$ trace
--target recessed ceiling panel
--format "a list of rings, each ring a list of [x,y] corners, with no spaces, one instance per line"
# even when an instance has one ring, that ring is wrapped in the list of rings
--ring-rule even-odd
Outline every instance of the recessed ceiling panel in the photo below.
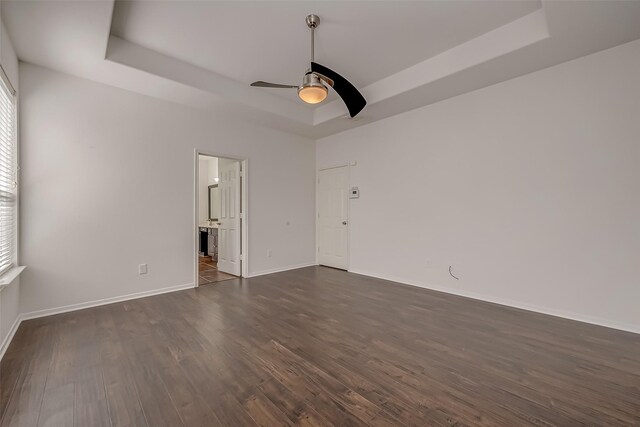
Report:
[[[212,1],[128,1],[116,3],[112,24],[112,34],[128,41],[247,84],[259,80],[288,84],[299,84],[310,62],[310,35],[303,18],[310,13],[318,14],[322,20],[316,36],[316,61],[337,71],[361,88],[438,54],[540,8],[540,1],[340,1],[286,1],[282,2]],[[295,90],[257,89],[296,100]]]

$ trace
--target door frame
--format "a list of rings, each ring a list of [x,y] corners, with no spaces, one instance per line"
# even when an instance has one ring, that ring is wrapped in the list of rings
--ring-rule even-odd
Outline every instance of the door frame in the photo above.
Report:
[[[194,233],[193,235],[192,250],[194,270],[194,287],[199,287],[199,261],[197,251],[199,235],[199,223],[198,219],[199,211],[199,155],[228,159],[240,162],[241,166],[241,234],[241,277],[249,277],[249,214],[248,191],[249,163],[248,158],[240,156],[221,154],[217,154],[210,152],[197,149],[194,149],[194,187],[193,226]]]
[[[319,245],[320,241],[319,234],[319,203],[320,199],[319,190],[319,186],[320,172],[322,171],[344,167],[347,167],[348,183],[348,192],[351,185],[351,168],[355,162],[347,162],[343,163],[333,164],[325,167],[316,168],[316,179],[315,183],[316,187],[316,216],[315,220],[316,226],[316,244],[315,261],[316,265],[319,265]],[[350,271],[350,251],[351,229],[350,200],[351,200],[348,196],[347,203],[347,208],[348,224],[346,260],[347,267],[345,271]]]

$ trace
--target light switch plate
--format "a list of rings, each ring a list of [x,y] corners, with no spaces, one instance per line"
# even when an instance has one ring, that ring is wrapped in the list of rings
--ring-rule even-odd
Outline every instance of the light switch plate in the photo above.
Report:
[[[348,196],[352,199],[356,199],[359,198],[359,191],[358,187],[352,187],[350,191],[350,196]]]
[[[140,275],[147,274],[147,264],[140,264],[139,267],[139,273]]]

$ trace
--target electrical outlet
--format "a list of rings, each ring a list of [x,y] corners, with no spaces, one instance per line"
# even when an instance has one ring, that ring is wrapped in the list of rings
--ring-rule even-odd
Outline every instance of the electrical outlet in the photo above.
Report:
[[[272,251],[273,250],[269,249],[267,251],[267,257],[271,257],[272,255]]]
[[[140,264],[138,269],[139,271],[139,275],[147,274],[147,264]]]

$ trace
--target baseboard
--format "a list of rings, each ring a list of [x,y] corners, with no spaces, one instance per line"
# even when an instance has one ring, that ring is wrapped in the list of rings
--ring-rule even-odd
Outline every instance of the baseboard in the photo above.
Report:
[[[0,345],[0,361],[1,361],[19,326],[22,320],[20,313],[16,318],[9,331]]]
[[[640,334],[640,325],[629,324],[572,312],[547,308],[528,303],[479,294],[452,288],[445,286],[437,286],[430,284],[411,281],[406,279],[358,270],[349,270],[349,272],[408,285],[473,299],[538,313],[567,319],[633,333]]]
[[[102,299],[59,307],[35,311],[19,314],[7,335],[0,346],[0,361],[22,321],[75,311],[89,308],[104,305],[157,295],[172,292],[193,288],[196,286],[192,283],[185,284],[147,291]],[[296,269],[316,265],[315,263],[306,263],[287,267],[261,271],[253,273],[248,277],[254,277],[284,271]]]
[[[270,274],[287,271],[301,268],[313,266],[318,265],[314,262],[310,262],[312,263],[307,263],[290,266],[279,268],[264,270],[256,272],[250,273],[249,278]]]
[[[193,288],[195,284],[191,283],[179,285],[146,291],[119,296],[64,306],[60,307],[29,312],[21,314],[23,320],[27,320],[64,313],[78,310],[125,301],[172,292]]]

